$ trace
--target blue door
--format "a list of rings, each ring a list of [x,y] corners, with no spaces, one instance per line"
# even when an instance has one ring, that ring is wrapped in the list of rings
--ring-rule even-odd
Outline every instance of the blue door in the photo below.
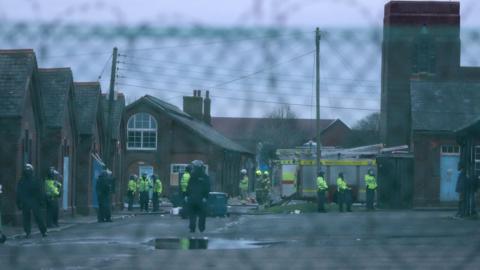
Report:
[[[445,202],[455,201],[459,200],[458,193],[455,192],[455,188],[458,176],[458,170],[457,170],[459,159],[459,155],[441,155],[441,166],[440,168],[441,172],[440,195],[440,201]]]

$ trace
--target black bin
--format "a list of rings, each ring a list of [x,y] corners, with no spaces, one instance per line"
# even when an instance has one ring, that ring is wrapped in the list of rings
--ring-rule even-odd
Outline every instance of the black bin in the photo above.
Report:
[[[218,192],[210,192],[208,198],[207,203],[208,209],[207,207],[207,212],[208,216],[215,217],[223,217],[227,216],[227,209],[228,197],[226,193]]]

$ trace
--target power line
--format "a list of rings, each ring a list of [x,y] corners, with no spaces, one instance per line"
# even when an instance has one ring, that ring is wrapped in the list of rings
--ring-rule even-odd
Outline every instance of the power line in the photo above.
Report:
[[[211,71],[212,70],[203,71],[193,70],[189,68],[177,68],[169,66],[167,67],[165,66],[150,65],[146,64],[141,64],[129,62],[120,61],[117,63],[119,63],[128,67],[130,66],[137,67],[150,68],[155,69],[164,70],[168,68],[168,70],[174,70],[186,72],[191,73],[196,73],[206,75],[207,71]],[[290,75],[286,74],[272,73],[273,74],[280,77],[284,77],[305,78],[311,79],[314,78],[310,76],[296,75]],[[216,72],[215,74],[211,74],[211,76],[236,76],[239,74],[235,73],[220,73]],[[251,72],[253,71],[242,70],[243,73]],[[137,72],[142,72],[139,70],[131,70]],[[262,75],[264,74],[260,74],[258,75]],[[304,82],[306,81],[302,81],[302,83]],[[149,73],[148,70],[147,73]],[[310,80],[307,81],[310,82]]]
[[[242,72],[249,73],[256,71],[252,71],[241,69],[237,69],[223,68],[216,66],[197,65],[197,64],[182,63],[171,61],[164,61],[141,58],[141,60],[160,63],[187,66],[191,68],[194,67],[209,69]],[[163,66],[159,66],[140,64],[135,64],[133,63],[120,61],[119,63],[129,65],[133,65],[141,67],[142,66],[160,69],[164,70],[165,69],[171,69],[175,70],[192,72],[197,73],[205,74],[205,72],[196,71],[194,70],[168,67]],[[355,79],[341,78],[321,77],[322,80],[333,80],[358,82],[362,82],[376,84],[380,84],[380,80],[369,80]],[[296,75],[277,73],[272,73],[281,77],[287,76],[288,77],[300,77],[312,79],[314,77],[306,75]],[[236,74],[231,73],[227,75],[235,76]],[[142,71],[135,70],[131,70],[136,72],[140,72]],[[150,72],[142,72],[143,73],[154,73]],[[129,57],[133,59],[139,59],[135,57],[135,58]],[[222,76],[228,74],[221,74]]]
[[[301,97],[314,99],[311,94],[299,94],[299,91],[303,93],[302,88],[291,88],[291,90],[295,90],[295,92],[291,93],[278,92],[268,91],[262,91],[246,89],[219,88],[216,89],[220,90],[224,90],[232,92],[243,93],[253,93],[274,96],[282,96]],[[371,101],[375,99],[369,98],[352,98],[350,94],[350,96],[335,96],[325,95],[321,98],[332,99],[352,100],[363,101]],[[155,83],[159,81],[151,80],[147,80],[132,78],[121,75],[117,77],[121,79],[126,79],[141,82],[151,82]],[[199,88],[197,89],[208,88],[201,86],[194,86],[194,84],[187,84],[193,88]],[[173,86],[179,83],[172,83]],[[309,90],[306,87],[305,90]],[[164,84],[169,84],[168,82]],[[339,92],[341,91],[336,91]]]
[[[231,100],[243,101],[260,103],[273,104],[288,105],[295,106],[312,107],[312,105],[310,104],[297,103],[293,103],[274,101],[264,100],[248,99],[233,97],[220,96],[216,95],[211,95],[212,98],[226,99]],[[186,94],[190,94],[190,91],[182,91],[167,89],[163,89],[138,85],[119,83],[119,85],[134,87],[151,90],[181,93]],[[378,112],[380,109],[359,108],[353,107],[331,106],[319,106],[322,108],[334,109],[349,110],[369,111]]]
[[[292,103],[276,101],[264,100],[248,99],[242,98],[221,96],[215,95],[211,95],[211,97],[222,99],[241,101],[250,102],[272,104],[289,105],[294,106],[311,107],[316,105],[300,103]],[[321,105],[320,108],[333,109],[347,110],[360,111],[365,111],[380,112],[380,108],[374,108],[376,109],[371,108],[353,107],[335,106],[331,106]],[[129,86],[134,87],[145,89],[160,91],[169,92],[173,92],[185,94],[191,94],[191,91],[180,91],[167,89],[163,89],[152,87],[148,87],[139,85],[135,85],[119,83],[119,85]],[[423,110],[416,110],[415,113],[446,113],[445,111]],[[449,111],[448,114],[471,115],[475,114],[466,113],[462,111]]]
[[[112,53],[109,58],[106,61],[103,67],[99,76],[98,77],[98,81],[100,81],[101,80],[104,73],[109,62],[113,56]]]
[[[132,80],[140,82],[153,83],[168,85],[173,85],[182,84],[197,88],[205,88],[209,89],[208,86],[191,83],[187,83],[183,81],[178,81],[174,82],[155,80],[146,79],[127,76],[123,75],[119,75],[118,78],[128,80]],[[222,90],[226,90],[242,92],[248,92],[271,93],[276,93],[271,91],[260,91],[245,89],[237,89],[231,88],[217,87],[216,89]],[[280,86],[276,86],[277,89],[291,90],[294,93],[302,92],[309,89],[305,87],[296,87]],[[331,83],[325,82],[320,85],[338,85],[342,86],[355,85],[359,84],[346,84],[330,82]],[[356,94],[381,94],[377,91],[367,91],[356,91]],[[244,84],[241,86],[245,87],[258,88],[260,84]],[[346,90],[329,90],[325,92],[346,92],[350,93],[348,89]],[[165,75],[168,77],[172,77],[181,79],[185,79],[187,77],[172,75]],[[379,87],[365,86],[360,86],[363,88],[377,89]],[[213,81],[215,80],[203,79],[198,78],[197,80],[206,81]],[[298,95],[296,94],[290,94],[281,92],[281,94],[288,95]],[[125,70],[124,68],[119,70]]]
[[[240,39],[236,39],[216,41],[200,43],[190,43],[173,46],[168,46],[148,48],[131,49],[125,50],[123,50],[127,52],[134,51],[144,51],[157,50],[172,49],[188,47],[203,46],[207,46],[219,44],[227,44],[237,42],[250,41],[254,40],[269,39],[278,39],[284,37],[298,38],[299,34],[300,33],[310,33],[313,31],[303,31],[305,32],[297,32],[293,34],[285,35],[277,35],[267,36],[255,37]]]
[[[283,62],[280,62],[274,63],[268,67],[261,69],[249,74],[246,74],[235,79],[230,80],[219,84],[217,84],[210,88],[214,88],[232,83],[237,81],[242,80],[257,74],[260,73],[264,72],[270,69],[278,67],[280,65],[286,64],[301,58],[308,55],[312,54],[315,50],[311,50],[311,51],[305,53],[294,57],[287,60]]]

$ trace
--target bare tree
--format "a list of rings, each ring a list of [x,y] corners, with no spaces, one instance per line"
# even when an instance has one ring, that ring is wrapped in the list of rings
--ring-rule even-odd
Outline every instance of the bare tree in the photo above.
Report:
[[[346,141],[345,146],[348,147],[356,147],[361,146],[381,143],[379,129],[380,113],[373,113],[358,121],[353,127]]]
[[[265,115],[265,120],[261,122],[261,125],[255,127],[255,136],[257,141],[261,142],[263,146],[261,156],[264,161],[275,157],[275,153],[277,149],[286,148],[292,148],[300,145],[308,140],[308,134],[299,129],[298,120],[297,115],[292,110],[289,105],[282,105]]]

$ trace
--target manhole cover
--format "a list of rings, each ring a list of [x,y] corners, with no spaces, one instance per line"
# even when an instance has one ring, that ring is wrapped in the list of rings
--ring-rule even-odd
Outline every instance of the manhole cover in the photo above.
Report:
[[[281,244],[284,242],[272,241],[271,242],[265,241],[255,241],[247,240],[239,239],[241,240],[223,239],[210,239],[205,237],[201,238],[158,238],[151,241],[155,248],[163,250],[167,249],[188,250],[208,249],[209,250],[236,249],[252,249],[272,246]]]

